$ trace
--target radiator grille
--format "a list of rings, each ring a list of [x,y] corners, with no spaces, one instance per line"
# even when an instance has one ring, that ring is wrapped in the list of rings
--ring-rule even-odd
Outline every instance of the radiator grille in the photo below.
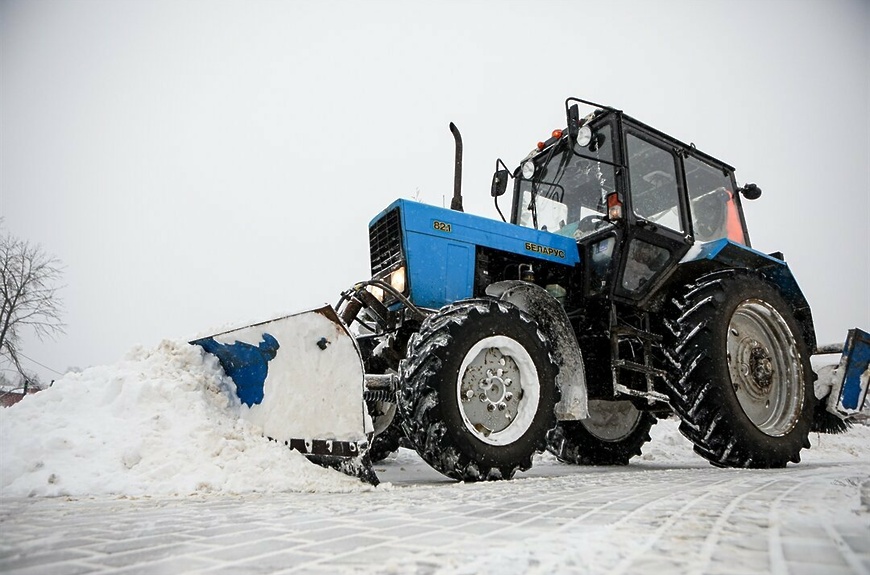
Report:
[[[403,257],[399,208],[395,208],[386,214],[370,228],[369,235],[372,277],[401,264]]]

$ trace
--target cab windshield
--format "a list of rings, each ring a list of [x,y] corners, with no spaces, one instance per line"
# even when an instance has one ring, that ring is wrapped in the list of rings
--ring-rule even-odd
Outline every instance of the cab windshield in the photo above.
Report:
[[[577,152],[597,160],[582,158],[573,153],[566,138],[534,158],[535,170],[530,179],[519,175],[517,189],[519,201],[516,220],[519,225],[542,230],[578,239],[611,225],[605,218],[607,195],[615,191],[615,178],[613,166],[598,160],[613,162],[612,133],[609,123],[594,129],[593,143],[585,148],[576,147]]]

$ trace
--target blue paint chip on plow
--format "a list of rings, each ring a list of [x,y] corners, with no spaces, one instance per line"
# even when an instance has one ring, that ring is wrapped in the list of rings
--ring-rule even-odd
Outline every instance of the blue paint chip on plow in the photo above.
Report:
[[[268,364],[276,355],[280,345],[274,337],[267,333],[263,333],[261,342],[257,345],[237,341],[232,344],[223,344],[216,341],[211,337],[198,340],[192,342],[218,358],[226,374],[235,382],[239,399],[249,407],[262,402],[264,395],[264,383],[268,373]]]

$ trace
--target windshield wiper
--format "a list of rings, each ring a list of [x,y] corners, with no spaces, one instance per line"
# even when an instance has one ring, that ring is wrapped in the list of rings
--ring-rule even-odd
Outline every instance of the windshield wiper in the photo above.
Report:
[[[553,156],[557,146],[553,145],[547,153],[544,159],[538,164],[541,168],[540,170],[536,168],[531,180],[530,201],[528,208],[531,211],[534,229],[539,229],[538,225],[536,203],[537,191],[537,187],[542,183],[540,178],[542,177],[544,172],[543,168],[548,165]],[[546,184],[550,186],[554,184]]]

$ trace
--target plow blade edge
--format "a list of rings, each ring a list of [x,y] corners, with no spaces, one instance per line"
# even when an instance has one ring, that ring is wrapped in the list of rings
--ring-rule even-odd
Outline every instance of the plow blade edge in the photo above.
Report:
[[[261,427],[265,436],[300,452],[316,463],[336,469],[374,484],[378,482],[367,454],[373,428],[363,400],[364,370],[355,341],[332,308],[326,307],[232,330],[191,341],[217,357],[227,375],[234,381],[240,402],[242,418]]]

